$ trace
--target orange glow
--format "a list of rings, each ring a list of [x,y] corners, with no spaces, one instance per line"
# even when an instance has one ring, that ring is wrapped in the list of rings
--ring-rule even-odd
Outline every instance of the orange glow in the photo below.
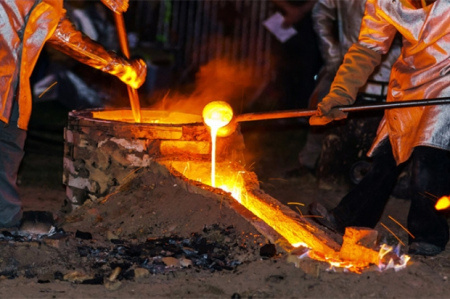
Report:
[[[152,110],[147,110],[143,109],[141,112],[141,123],[162,124],[179,124],[198,123],[202,123],[202,118],[200,115],[177,112],[172,112]],[[114,110],[92,111],[92,116],[93,118],[111,121],[117,121],[129,123],[133,123],[135,122],[132,110],[124,109],[122,110],[118,109]]]
[[[384,263],[385,247],[382,247],[383,253],[361,246],[348,246],[343,252],[339,245],[328,244],[323,237],[323,233],[315,226],[306,222],[298,221],[286,214],[282,207],[271,201],[269,196],[263,193],[248,181],[251,174],[229,163],[218,163],[216,177],[216,185],[221,189],[231,194],[233,198],[286,239],[294,248],[302,246],[308,248],[308,256],[313,259],[329,263],[331,267],[344,268],[352,272],[359,273],[373,263],[381,269],[387,269],[388,265],[397,270],[405,267],[410,257],[403,255],[394,262],[389,260]],[[209,175],[209,162],[161,161],[167,166],[175,170],[187,178],[211,186]],[[258,178],[253,178],[256,182]]]
[[[39,98],[40,98],[53,87],[59,82],[56,81],[53,83],[41,93],[38,97]]]
[[[379,252],[379,258],[380,262],[378,266],[380,270],[395,269],[393,270],[398,271],[405,268],[410,258],[408,255],[402,255],[400,256],[398,261],[394,262],[395,261],[391,258],[385,258],[394,251],[394,248],[383,243]],[[387,259],[386,263],[381,262]]]
[[[159,161],[190,180],[201,182],[206,185],[219,188],[228,193],[239,203],[281,236],[293,247],[289,249],[300,247],[308,248],[308,256],[313,259],[329,263],[333,267],[345,268],[353,272],[359,273],[365,268],[373,264],[385,267],[384,260],[386,255],[380,256],[379,252],[372,249],[375,245],[374,241],[366,247],[359,243],[362,237],[375,235],[372,230],[366,230],[354,228],[349,228],[344,237],[344,243],[342,247],[329,237],[318,227],[308,222],[298,208],[300,216],[291,214],[292,210],[285,207],[259,189],[258,180],[252,173],[247,172],[237,165],[223,162],[216,165],[216,152],[215,147],[218,128],[226,126],[233,118],[233,112],[229,104],[217,100],[205,106],[202,113],[204,122],[211,128],[211,163],[199,161]],[[288,204],[302,205],[301,203],[291,202]],[[399,264],[392,262],[395,266]]]
[[[215,187],[215,176],[216,154],[216,145],[217,133],[219,129],[227,125],[232,120],[233,116],[233,112],[231,107],[228,103],[221,101],[215,101],[211,102],[205,106],[202,113],[204,121],[210,128],[211,132],[211,142],[212,146],[211,153],[211,186]]]
[[[207,104],[204,108],[202,113],[204,121],[210,128],[218,129],[225,126],[230,123],[233,117],[233,111],[230,105],[223,101],[214,101]]]
[[[389,215],[388,217],[398,225],[412,237],[410,238],[413,238],[414,240],[415,236],[399,222],[391,216]]]
[[[450,207],[450,198],[447,196],[443,196],[436,202],[435,207],[436,210],[442,210],[446,209]]]
[[[246,171],[240,170],[230,164],[224,163],[220,163],[217,172],[216,185],[221,189],[229,193],[241,204],[285,238],[293,247],[304,246],[309,248],[313,248],[331,255],[337,255],[336,251],[320,240],[320,236],[315,235],[319,231],[314,227],[302,228],[305,224],[296,221],[292,218],[284,214],[280,207],[267,202],[259,198],[258,194],[247,189],[245,176],[248,175]],[[201,182],[210,186],[211,181],[208,178],[208,169],[209,163],[205,162],[193,162],[171,161],[170,166],[189,179]]]
[[[381,225],[382,226],[398,240],[400,244],[404,245],[403,246],[405,245],[397,235],[390,229],[384,224],[382,223],[380,223]]]

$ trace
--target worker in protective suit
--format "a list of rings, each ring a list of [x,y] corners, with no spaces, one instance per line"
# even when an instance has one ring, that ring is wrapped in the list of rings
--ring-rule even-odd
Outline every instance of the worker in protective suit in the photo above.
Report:
[[[22,205],[18,195],[16,183],[18,170],[22,159],[27,127],[31,115],[32,97],[29,80],[39,55],[46,43],[88,65],[113,75],[134,88],[138,88],[143,84],[146,74],[146,64],[141,60],[127,60],[111,52],[106,51],[102,46],[94,42],[75,29],[66,16],[63,6],[63,0],[13,0],[9,1],[0,1],[0,129],[0,227],[14,227],[20,224],[22,216]],[[128,7],[128,0],[102,0],[108,7],[116,13],[123,13]]]
[[[412,164],[412,172],[410,188],[410,196],[411,204],[407,220],[408,228],[412,235],[409,239],[409,250],[410,254],[435,255],[444,250],[449,238],[449,229],[446,217],[434,209],[435,201],[442,196],[450,194],[450,104],[385,110],[376,137],[368,156],[373,157],[373,166],[362,181],[342,199],[336,207],[329,211],[317,203],[311,205],[310,210],[313,214],[322,216],[319,222],[341,233],[349,226],[375,227],[380,218],[400,170],[408,159]],[[350,47],[339,69],[328,94],[318,106],[317,116],[311,117],[310,125],[324,125],[332,121],[345,118],[346,114],[334,107],[353,104],[358,91],[381,60],[381,55],[387,53],[396,34],[400,33],[402,37],[402,53],[393,66],[389,83],[387,102],[446,97],[450,96],[450,29],[449,22],[450,0],[427,1],[403,0],[392,1],[380,0],[367,0],[358,41]]]
[[[319,75],[316,87],[310,98],[309,107],[313,109],[317,108],[317,104],[322,101],[323,97],[329,92],[331,84],[344,57],[351,45],[358,41],[359,31],[365,8],[366,0],[348,0],[344,1],[336,0],[318,0],[312,10],[313,25],[319,40],[319,46],[324,63]],[[366,83],[358,91],[357,97],[361,100],[366,101],[384,101],[387,93],[387,86],[392,66],[400,54],[400,42],[398,37],[394,42],[388,53],[384,55],[380,64],[369,77]],[[311,171],[315,168],[318,159],[322,150],[322,142],[326,135],[323,128],[312,128],[308,133],[306,142],[298,157],[301,167],[304,167]],[[298,174],[305,172],[299,169]],[[292,175],[297,174],[292,171]]]

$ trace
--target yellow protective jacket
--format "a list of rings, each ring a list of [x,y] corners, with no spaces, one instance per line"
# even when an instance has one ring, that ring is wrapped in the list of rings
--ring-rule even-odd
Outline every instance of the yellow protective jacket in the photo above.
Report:
[[[396,34],[400,33],[402,37],[402,49],[401,54],[392,68],[387,98],[387,102],[426,99],[450,96],[450,0],[439,0],[423,8],[415,8],[406,0],[367,0],[365,14],[363,18],[358,44],[382,54],[386,54]],[[370,154],[374,151],[382,140],[388,137],[392,145],[394,157],[399,164],[406,161],[410,156],[415,146],[428,146],[446,150],[450,150],[450,105],[437,105],[408,108],[392,109],[385,110],[384,117],[380,124],[376,138]]]
[[[5,123],[9,122],[13,100],[17,99],[19,106],[19,112],[18,127],[26,131],[30,117],[32,106],[32,96],[29,80],[40,53],[46,43],[82,62],[93,67],[115,75],[120,72],[119,59],[113,52],[108,52],[100,45],[91,40],[75,29],[72,24],[66,17],[66,13],[63,7],[63,0],[22,0],[8,1],[0,0],[0,120]]]

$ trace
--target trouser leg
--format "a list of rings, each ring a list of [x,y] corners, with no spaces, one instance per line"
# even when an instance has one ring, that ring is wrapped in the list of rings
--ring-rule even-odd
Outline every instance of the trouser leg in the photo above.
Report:
[[[298,159],[300,164],[310,169],[315,169],[317,161],[321,153],[322,149],[322,143],[325,136],[324,130],[319,129],[315,128],[311,128],[308,133],[305,145],[298,155]]]
[[[449,239],[449,229],[446,217],[434,208],[437,199],[445,195],[450,195],[450,152],[430,147],[416,147],[412,155],[412,165],[411,204],[408,216],[408,228],[415,238],[410,237],[409,242],[423,242],[432,244],[440,247],[444,249]]]
[[[17,127],[17,105],[13,110],[13,111],[10,123],[6,124],[0,121],[0,227],[8,227],[18,225],[22,216],[22,204],[19,197],[16,183],[18,170],[24,154],[24,145],[26,137],[26,131],[22,130]]]
[[[385,140],[380,146],[374,156],[371,168],[358,185],[353,188],[340,202],[331,212],[341,230],[346,227],[351,226],[375,227],[381,217],[390,194],[394,187],[398,176],[402,167],[397,165],[392,153],[392,149],[388,140]]]

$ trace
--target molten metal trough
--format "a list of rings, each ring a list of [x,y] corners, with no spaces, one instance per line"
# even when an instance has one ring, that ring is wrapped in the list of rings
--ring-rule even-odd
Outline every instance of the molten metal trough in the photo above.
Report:
[[[274,243],[278,244],[285,250],[299,256],[306,252],[313,259],[328,262],[331,266],[343,267],[355,272],[359,272],[370,265],[387,265],[384,258],[385,250],[381,254],[375,249],[376,231],[355,228],[348,229],[342,247],[333,233],[324,230],[306,217],[298,214],[263,192],[259,187],[258,180],[254,173],[246,171],[243,166],[243,156],[244,144],[242,136],[237,129],[231,136],[217,139],[217,156],[216,175],[211,178],[211,139],[209,130],[203,125],[201,116],[176,112],[141,110],[142,120],[139,124],[133,122],[133,116],[131,110],[88,110],[70,112],[68,125],[65,130],[64,181],[66,185],[67,202],[74,209],[88,199],[95,201],[113,192],[134,171],[143,167],[152,167],[152,162],[166,166],[173,175],[181,177],[191,184],[196,184],[206,189],[233,197],[231,206],[245,217],[264,235]],[[408,257],[396,257],[396,265],[405,266]]]
[[[375,230],[364,228],[351,227],[347,229],[342,242],[337,242],[341,237],[329,231],[325,231],[314,222],[309,219],[307,215],[300,215],[265,193],[259,187],[258,180],[255,174],[244,170],[238,165],[233,165],[229,163],[220,163],[216,166],[217,171],[216,184],[220,190],[228,192],[241,206],[234,205],[235,209],[239,211],[240,207],[244,207],[247,211],[251,212],[251,216],[247,218],[258,230],[272,242],[278,244],[286,251],[299,258],[306,253],[312,259],[329,263],[333,267],[344,268],[358,273],[372,265],[376,265],[380,269],[392,268],[399,270],[406,266],[409,256],[400,256],[393,252],[393,248],[383,245],[378,249],[378,234]],[[211,183],[209,177],[211,165],[207,162],[166,161],[158,161],[169,168],[174,175],[207,185]],[[246,213],[241,213],[244,217]]]

